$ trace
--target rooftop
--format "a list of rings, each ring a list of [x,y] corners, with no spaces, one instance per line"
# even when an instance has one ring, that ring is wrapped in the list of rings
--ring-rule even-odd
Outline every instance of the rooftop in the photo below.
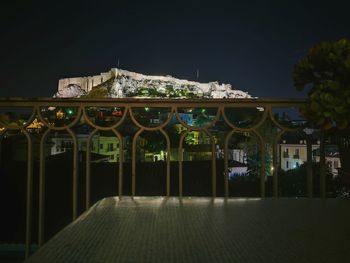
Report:
[[[350,200],[336,199],[252,199],[170,198],[153,197],[127,198],[119,199],[114,196],[100,201],[54,237],[25,262],[31,263],[36,262],[167,262],[294,262],[307,262],[349,262],[350,256],[349,244],[350,240]]]

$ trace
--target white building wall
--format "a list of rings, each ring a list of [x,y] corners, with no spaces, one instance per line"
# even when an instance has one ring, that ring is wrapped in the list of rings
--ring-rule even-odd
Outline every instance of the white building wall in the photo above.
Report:
[[[119,148],[120,144],[118,138],[113,136],[109,137],[105,136],[93,136],[91,143],[91,147],[90,151],[97,154],[104,155],[109,157],[109,162],[115,162],[119,161]],[[52,144],[51,146],[50,155],[54,155],[66,152],[68,149],[72,149],[73,141],[69,136],[63,136],[59,137],[55,137],[51,138]],[[86,151],[86,146],[88,135],[81,135],[77,134],[78,148],[79,151]]]
[[[305,144],[280,144],[280,146],[281,154],[280,152],[281,159],[280,161],[281,169],[285,171],[296,168],[307,161],[307,145]],[[340,158],[336,156],[326,156],[326,162],[331,170],[332,174],[336,176],[338,172],[337,168],[341,168]],[[316,144],[312,146],[312,151],[319,149],[320,145]],[[312,156],[314,162],[319,162],[319,156]],[[299,150],[299,158],[295,158],[296,156],[295,157],[296,150]],[[288,150],[288,157],[283,154],[287,152],[287,148]],[[337,163],[338,167],[336,167],[335,163]]]
[[[301,144],[280,144],[280,148],[281,152],[280,154],[281,158],[281,169],[285,171],[296,168],[307,161],[307,145],[303,143]],[[312,151],[319,148],[319,145],[315,144],[316,145],[312,145]],[[288,157],[284,154],[288,151]],[[299,154],[296,153],[299,151]]]
[[[52,145],[51,146],[50,155],[53,155],[63,153],[67,151],[68,149],[72,149],[73,141],[71,137],[69,136],[57,136],[59,137],[55,137],[51,138]],[[78,150],[81,151],[86,150],[86,140],[88,136],[89,135],[85,135],[79,134],[77,136],[78,146]]]
[[[110,157],[109,162],[118,162],[119,160],[119,149],[120,145],[119,140],[117,137],[109,136],[94,136],[92,139],[92,147],[91,152]]]

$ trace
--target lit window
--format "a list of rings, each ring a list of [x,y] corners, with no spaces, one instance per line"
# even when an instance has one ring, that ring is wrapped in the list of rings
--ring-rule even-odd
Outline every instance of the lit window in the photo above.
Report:
[[[108,151],[113,151],[113,143],[109,143],[108,146]]]

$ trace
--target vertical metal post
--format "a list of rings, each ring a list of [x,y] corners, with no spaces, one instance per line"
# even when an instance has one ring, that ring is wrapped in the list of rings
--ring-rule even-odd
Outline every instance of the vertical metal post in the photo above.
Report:
[[[307,196],[310,198],[314,197],[313,196],[313,180],[312,161],[312,137],[311,135],[307,135],[306,139],[307,145],[307,184]]]
[[[325,154],[325,135],[323,130],[321,130],[320,141],[320,194],[321,198],[325,198],[326,196],[326,173]]]
[[[169,197],[170,195],[170,140],[166,132],[162,129],[160,129],[160,131],[164,136],[166,140],[167,149],[166,150],[167,155],[166,156],[166,196]]]
[[[85,202],[86,206],[86,210],[88,210],[90,208],[91,204],[91,145],[92,139],[95,135],[98,130],[96,128],[89,136],[87,139],[86,158],[86,198]],[[99,141],[97,145],[99,151]]]
[[[135,192],[136,176],[136,143],[133,143],[132,148],[132,179],[131,177],[132,181],[132,189],[131,194],[133,198],[135,196]]]
[[[78,217],[78,147],[76,142],[74,146],[73,157],[73,212],[73,217],[72,215],[73,221]]]
[[[1,132],[0,133],[0,166],[2,163],[2,155],[3,157],[2,152],[2,145],[3,137],[5,132],[3,131]]]
[[[72,193],[73,191],[72,206],[72,217],[73,221],[77,218],[78,214],[78,142],[76,136],[72,130],[71,129],[67,129],[67,132],[71,135],[73,142],[73,169],[72,173],[73,181],[73,186]]]
[[[123,139],[121,136],[119,139],[119,165],[118,182],[118,195],[120,199],[122,197],[123,181],[123,161],[124,157],[123,154],[124,152]]]
[[[183,153],[181,148],[181,152],[179,147],[178,158],[178,160],[179,164],[178,162],[179,175],[178,173],[179,179],[179,197],[182,198],[183,194]]]
[[[211,146],[212,150],[212,198],[215,198],[216,196],[216,151],[214,142],[212,136],[210,135],[212,147]]]
[[[278,151],[281,149],[278,149],[278,144],[276,139],[273,143],[272,151],[273,159],[273,167],[272,171],[273,175],[273,195],[276,199],[278,196],[278,173],[277,175],[278,168],[277,170],[278,163],[277,165],[278,159]]]
[[[112,130],[118,139],[119,145],[119,158],[117,171],[116,171],[118,175],[118,187],[117,192],[118,190],[118,196],[120,200],[122,196],[123,177],[123,150],[124,152],[123,143],[123,137],[113,128]]]
[[[265,179],[266,173],[265,156],[265,144],[264,140],[259,140],[262,142],[260,143],[261,147],[260,151],[261,153],[261,163],[260,180],[260,186],[261,198],[265,198]]]
[[[178,150],[178,159],[179,165],[178,163],[179,171],[179,197],[182,198],[183,194],[183,142],[185,137],[188,133],[188,131],[187,131],[183,133],[182,132],[180,139]]]
[[[85,202],[86,206],[86,210],[88,210],[90,208],[90,204],[91,186],[91,155],[90,151],[91,145],[91,137],[93,136],[89,136],[87,140],[86,157],[86,183],[85,198],[86,198]]]
[[[25,258],[28,258],[31,252],[31,246],[32,224],[32,202],[33,196],[32,198],[33,180],[33,162],[32,139],[31,137],[26,130],[23,130],[23,132],[27,138],[27,144],[28,142],[27,149],[27,176],[26,205],[26,232],[25,253]]]
[[[44,242],[44,238],[45,216],[45,140],[47,136],[50,131],[50,129],[48,129],[42,136],[40,143],[40,158],[39,179],[39,207],[38,228],[38,244],[40,248],[43,244]]]
[[[132,149],[132,189],[131,194],[133,198],[135,196],[135,192],[136,176],[136,142],[133,142]]]
[[[167,151],[166,160],[166,196],[169,197],[170,195],[170,153],[170,140],[166,132],[162,129],[160,130],[164,135],[166,139],[167,147],[166,153]]]
[[[231,131],[230,133],[226,135],[224,147],[224,192],[225,198],[228,198],[229,196],[229,186],[228,169],[228,147],[229,141],[234,131]]]
[[[170,197],[170,153],[171,155],[170,148],[170,143],[167,147],[166,164],[166,196],[169,197]]]
[[[139,129],[134,136],[132,146],[132,197],[135,197],[136,191],[136,158],[137,144],[137,140],[139,136],[144,130],[145,129]]]

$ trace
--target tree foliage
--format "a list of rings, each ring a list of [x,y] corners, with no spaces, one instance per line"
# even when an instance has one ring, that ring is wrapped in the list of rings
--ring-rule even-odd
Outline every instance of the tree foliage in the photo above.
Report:
[[[270,122],[266,121],[259,127],[259,132],[265,140],[265,143],[263,147],[265,147],[265,156],[264,154],[265,162],[265,176],[269,176],[272,175],[273,158],[272,153],[272,146],[276,137],[278,132],[276,127]],[[258,177],[260,176],[261,166],[261,149],[259,149],[259,145],[258,139],[254,136],[250,136],[248,140],[243,147],[244,147],[246,151],[248,156],[247,161],[248,169],[248,173],[253,176]]]
[[[311,48],[305,58],[295,65],[293,76],[295,86],[299,91],[309,87],[308,100],[306,106],[301,109],[303,115],[310,120],[313,125],[317,127],[321,127],[326,130],[332,127],[336,127],[340,129],[344,129],[350,127],[350,48],[350,41],[346,39],[342,39],[334,42],[324,42],[317,44]]]

